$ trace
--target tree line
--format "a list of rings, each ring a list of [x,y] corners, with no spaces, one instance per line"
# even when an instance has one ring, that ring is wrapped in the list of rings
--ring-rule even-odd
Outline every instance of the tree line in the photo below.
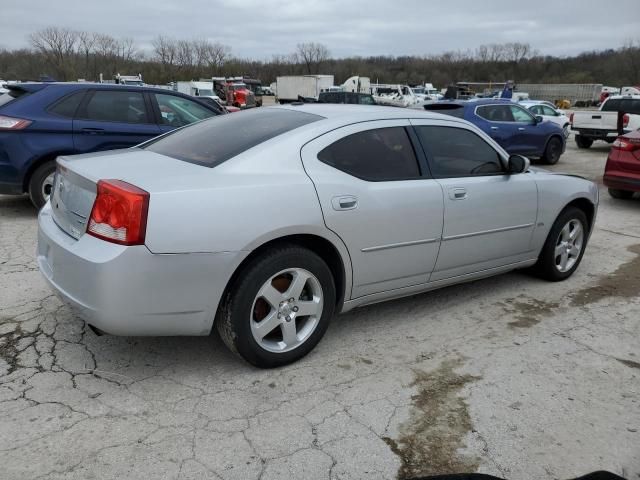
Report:
[[[613,86],[640,84],[640,41],[629,41],[619,48],[585,52],[575,56],[561,57],[542,55],[526,43],[515,42],[481,45],[466,51],[453,51],[435,55],[411,56],[380,56],[333,58],[326,46],[316,42],[298,44],[292,52],[274,56],[268,60],[253,60],[234,56],[229,46],[207,39],[175,39],[161,34],[154,39],[150,50],[141,50],[132,38],[54,27],[49,27],[28,35],[29,47],[11,50],[0,48],[0,79],[37,80],[45,76],[61,81],[98,80],[101,73],[105,79],[112,79],[116,74],[131,75],[142,74],[144,81],[150,84],[165,84],[172,81],[227,76],[243,75],[261,79],[264,85],[274,81],[277,76],[322,73],[334,74],[337,84],[354,75],[369,76],[373,82],[418,84],[428,82],[440,87],[459,81],[489,81],[500,82],[510,79],[518,83],[600,83]]]

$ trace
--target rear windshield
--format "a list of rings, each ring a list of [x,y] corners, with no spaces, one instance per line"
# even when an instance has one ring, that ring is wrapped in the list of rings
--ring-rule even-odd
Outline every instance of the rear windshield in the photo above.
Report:
[[[456,117],[460,118],[464,118],[464,108],[462,105],[452,104],[431,104],[424,106],[425,110],[434,111],[438,113],[445,114]]]
[[[11,89],[8,93],[0,94],[0,107],[1,107],[16,99],[29,94],[27,91],[20,89]]]
[[[284,133],[313,122],[325,118],[317,115],[298,111],[280,109],[258,108],[247,111],[219,116],[197,123],[151,142],[144,144],[142,148],[157,153],[188,162],[208,167],[214,167],[239,154],[259,144]]]
[[[602,111],[621,111],[625,113],[636,114],[640,114],[640,99],[609,99],[604,103],[602,107]]]

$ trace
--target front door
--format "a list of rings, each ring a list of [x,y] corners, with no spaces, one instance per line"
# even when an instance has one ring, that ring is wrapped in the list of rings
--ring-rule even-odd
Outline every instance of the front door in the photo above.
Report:
[[[431,280],[435,281],[506,265],[529,259],[533,256],[531,242],[537,216],[537,187],[530,173],[508,175],[505,169],[506,159],[481,136],[466,126],[441,120],[438,125],[428,125],[423,121],[412,120],[417,134],[425,150],[432,174],[443,188],[444,196],[444,224],[442,241],[438,258]]]
[[[443,226],[442,214],[443,206],[442,190],[439,184],[421,171],[408,131],[409,123],[406,119],[358,123],[332,131],[305,145],[301,153],[305,169],[315,185],[327,227],[339,235],[347,246],[351,258],[353,273],[352,298],[405,287],[426,283],[435,265]]]
[[[160,130],[153,117],[145,101],[144,94],[140,91],[119,89],[115,90],[92,90],[82,103],[73,122],[73,136],[74,146],[77,152],[82,153],[132,147],[160,134]]]

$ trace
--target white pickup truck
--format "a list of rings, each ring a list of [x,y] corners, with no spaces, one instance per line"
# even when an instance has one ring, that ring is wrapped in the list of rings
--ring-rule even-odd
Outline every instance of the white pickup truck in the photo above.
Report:
[[[619,135],[618,128],[618,112],[623,112],[622,127],[624,133],[640,129],[640,95],[614,95],[606,99],[598,110],[576,111],[570,115],[571,130],[576,133],[575,140],[578,148],[589,148],[595,140],[603,140],[612,144]]]

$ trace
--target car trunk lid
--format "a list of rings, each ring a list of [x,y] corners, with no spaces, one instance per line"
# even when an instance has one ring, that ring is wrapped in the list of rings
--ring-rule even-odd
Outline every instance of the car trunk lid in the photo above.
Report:
[[[99,180],[115,179],[123,181],[142,189],[152,194],[178,190],[189,190],[202,188],[207,185],[206,175],[202,176],[208,169],[156,153],[135,148],[103,152],[82,155],[58,157],[56,174],[50,201],[52,207],[54,220],[59,227],[72,237],[78,239],[86,232],[87,225],[97,193],[97,184]]]

